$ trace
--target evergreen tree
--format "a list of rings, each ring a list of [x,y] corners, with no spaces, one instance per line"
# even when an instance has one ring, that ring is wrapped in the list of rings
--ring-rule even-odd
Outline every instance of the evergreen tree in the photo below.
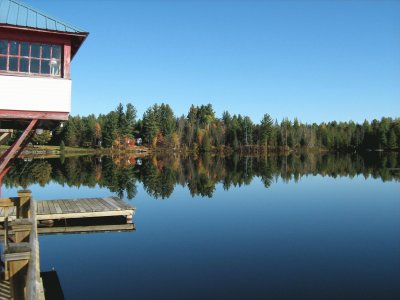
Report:
[[[105,123],[104,125],[102,135],[103,133],[103,145],[106,147],[112,147],[118,133],[118,126],[119,116],[117,112],[111,111],[113,112],[108,113],[105,119]]]
[[[394,129],[391,129],[389,132],[387,141],[388,145],[388,148],[393,149],[395,149],[397,146],[397,139],[396,134]]]
[[[126,106],[126,111],[125,115],[126,125],[124,129],[123,130],[123,134],[125,135],[132,136],[136,123],[136,114],[137,112],[135,107],[130,103],[129,102]]]
[[[268,140],[270,136],[272,131],[273,123],[272,119],[269,114],[264,114],[262,121],[261,119],[260,130],[260,143],[266,146],[268,145]]]

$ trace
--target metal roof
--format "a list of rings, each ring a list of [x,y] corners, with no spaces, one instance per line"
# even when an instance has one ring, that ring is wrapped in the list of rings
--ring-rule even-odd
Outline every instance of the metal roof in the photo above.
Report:
[[[19,1],[15,0],[0,0],[0,24],[4,24],[16,26],[27,27],[37,29],[54,31],[70,33],[86,33],[88,32],[78,28],[57,19],[47,15]]]

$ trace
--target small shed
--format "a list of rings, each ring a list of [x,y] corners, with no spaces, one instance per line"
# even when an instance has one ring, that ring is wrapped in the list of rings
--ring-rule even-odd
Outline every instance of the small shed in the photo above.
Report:
[[[5,124],[17,125],[33,119],[39,120],[38,126],[44,128],[51,128],[58,125],[60,121],[67,120],[71,107],[71,90],[70,63],[73,58],[88,35],[87,31],[80,29],[41,12],[17,0],[0,0],[0,122],[1,128],[5,128]]]

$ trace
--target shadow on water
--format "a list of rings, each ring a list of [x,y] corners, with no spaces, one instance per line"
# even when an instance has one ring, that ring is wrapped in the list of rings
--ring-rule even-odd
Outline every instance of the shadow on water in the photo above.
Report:
[[[143,159],[136,159],[132,156],[84,156],[80,157],[24,160],[17,161],[3,181],[6,188],[15,187],[27,188],[30,184],[39,184],[43,186],[51,181],[71,187],[93,187],[97,186],[104,187],[115,193],[121,198],[133,199],[137,192],[137,183],[141,183],[149,195],[157,199],[164,199],[170,197],[176,185],[180,185],[188,188],[192,196],[212,197],[217,184],[222,184],[225,190],[235,186],[249,185],[255,177],[260,177],[266,189],[280,178],[283,182],[298,181],[303,176],[314,175],[328,176],[334,178],[343,176],[352,177],[361,175],[366,178],[370,177],[384,181],[400,181],[400,153],[381,153],[371,152],[363,154],[324,153],[312,154],[292,154],[285,156],[274,155],[266,156],[243,156],[235,155],[224,157],[211,155],[187,156],[157,155]]]

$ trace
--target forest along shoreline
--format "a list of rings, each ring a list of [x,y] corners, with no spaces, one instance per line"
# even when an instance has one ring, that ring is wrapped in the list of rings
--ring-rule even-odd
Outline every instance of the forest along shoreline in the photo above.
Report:
[[[211,104],[196,106],[192,105],[186,115],[176,116],[168,104],[155,104],[147,109],[141,119],[137,119],[137,112],[132,103],[125,105],[119,104],[116,109],[106,114],[83,116],[69,116],[69,119],[53,131],[37,130],[33,136],[29,147],[23,152],[23,156],[99,154],[130,153],[141,156],[159,152],[194,154],[211,152],[226,155],[237,153],[246,155],[272,153],[280,154],[330,151],[351,153],[377,151],[400,152],[400,118],[383,117],[379,120],[375,119],[371,121],[366,120],[362,123],[333,121],[325,123],[302,123],[296,118],[292,121],[286,118],[279,122],[266,113],[259,123],[254,123],[249,116],[233,115],[226,111],[218,118]],[[22,133],[15,130],[8,138],[2,140],[3,146],[0,146],[1,153]]]

